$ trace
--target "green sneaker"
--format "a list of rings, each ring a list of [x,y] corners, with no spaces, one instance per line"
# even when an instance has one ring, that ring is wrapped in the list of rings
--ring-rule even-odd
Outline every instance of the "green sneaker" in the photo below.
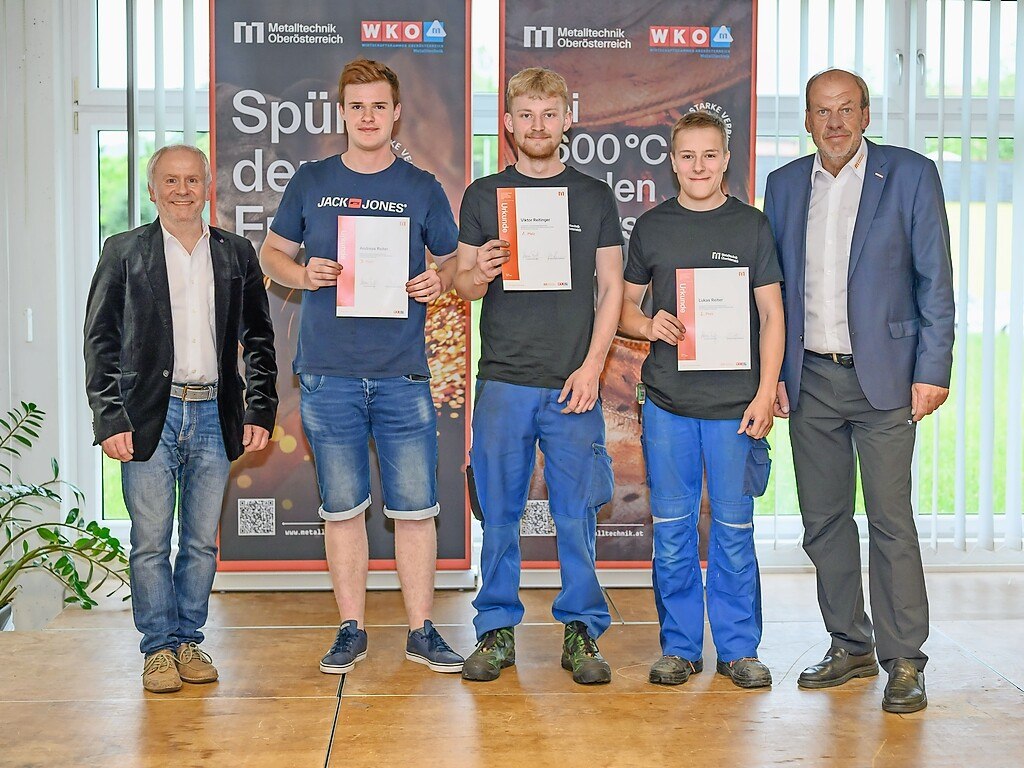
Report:
[[[515,665],[514,628],[508,627],[488,631],[480,641],[476,648],[463,664],[462,673],[462,679],[476,681],[491,681],[498,678],[502,669]]]
[[[611,671],[609,665],[600,653],[595,639],[591,637],[585,625],[580,621],[574,621],[566,624],[561,661],[561,667],[572,672],[574,682],[581,684],[602,684],[611,682]]]

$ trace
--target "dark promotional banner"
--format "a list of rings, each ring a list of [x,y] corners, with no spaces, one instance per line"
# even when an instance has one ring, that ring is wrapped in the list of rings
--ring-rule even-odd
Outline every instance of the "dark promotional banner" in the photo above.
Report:
[[[259,250],[288,182],[299,164],[344,152],[347,141],[337,108],[337,81],[342,68],[350,60],[362,56],[388,63],[400,77],[402,110],[392,146],[397,156],[433,173],[442,184],[456,213],[467,182],[471,142],[468,68],[469,0],[361,0],[284,3],[279,0],[211,0],[211,152],[216,180],[213,216],[218,225],[247,237]],[[281,402],[271,446],[260,454],[244,456],[234,465],[221,521],[219,570],[225,571],[325,570],[323,527],[317,513],[320,502],[311,455],[300,423],[298,383],[291,371],[299,325],[300,292],[270,284],[270,304],[275,323]],[[468,427],[466,392],[468,307],[451,292],[428,308],[426,335],[440,443],[438,569],[464,570],[470,567],[469,524],[464,475]],[[367,513],[371,570],[394,569],[393,526],[384,516],[375,461],[371,505]]]
[[[567,78],[573,122],[560,150],[561,160],[609,184],[617,202],[626,241],[638,215],[679,193],[669,159],[669,129],[687,111],[711,111],[723,118],[729,131],[731,158],[725,182],[729,193],[748,203],[753,197],[754,86],[756,10],[755,0],[591,0],[586,3],[553,3],[546,0],[503,0],[501,14],[501,82],[526,66],[547,66]],[[618,337],[614,340],[601,384],[609,454],[613,457],[616,485],[613,500],[601,510],[598,522],[597,557],[601,568],[647,568],[651,561],[653,528],[645,479],[635,389],[648,344]],[[558,567],[554,533],[539,458],[521,531],[524,568]],[[515,150],[507,133],[501,141],[502,166],[515,161]]]

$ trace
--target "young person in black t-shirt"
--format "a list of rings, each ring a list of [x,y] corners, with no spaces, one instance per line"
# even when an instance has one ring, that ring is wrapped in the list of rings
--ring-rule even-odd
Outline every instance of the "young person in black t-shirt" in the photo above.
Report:
[[[466,300],[482,299],[481,349],[473,423],[471,462],[479,505],[483,513],[482,585],[475,602],[478,645],[463,667],[465,680],[494,680],[503,668],[515,664],[514,629],[525,613],[518,596],[521,560],[519,530],[538,443],[545,456],[545,475],[555,527],[563,588],[552,605],[553,616],[566,625],[561,663],[579,684],[608,683],[612,674],[595,641],[610,625],[609,612],[595,572],[596,514],[612,495],[613,479],[598,391],[599,380],[618,319],[622,297],[622,236],[616,207],[609,186],[561,163],[557,150],[571,122],[566,82],[560,75],[540,67],[521,71],[509,80],[504,124],[518,148],[518,161],[500,173],[475,181],[467,190],[461,207],[456,290]],[[498,188],[564,188],[567,193],[571,285],[553,290],[507,290],[500,273],[510,257],[509,242],[498,238]],[[598,278],[595,310],[594,275]]]
[[[753,535],[753,498],[764,493],[770,467],[766,437],[773,424],[773,408],[783,354],[784,324],[780,285],[782,277],[769,224],[761,212],[722,192],[722,182],[729,158],[726,128],[718,116],[700,112],[686,114],[673,128],[671,163],[680,186],[680,194],[640,216],[631,235],[624,300],[619,327],[624,334],[653,342],[641,373],[647,396],[643,409],[643,444],[654,522],[654,590],[661,628],[662,658],[651,667],[649,681],[676,686],[703,669],[704,592],[699,561],[697,529],[703,475],[706,471],[712,513],[707,572],[707,610],[718,655],[717,670],[744,689],[771,685],[771,671],[756,658],[762,630],[759,577]],[[679,345],[694,328],[686,328],[677,315],[678,270],[729,268],[749,285],[749,367],[732,370],[679,370]],[[653,295],[652,317],[645,315],[640,306],[649,288]],[[737,334],[736,327],[714,331],[725,336]],[[699,304],[713,296],[689,296]]]

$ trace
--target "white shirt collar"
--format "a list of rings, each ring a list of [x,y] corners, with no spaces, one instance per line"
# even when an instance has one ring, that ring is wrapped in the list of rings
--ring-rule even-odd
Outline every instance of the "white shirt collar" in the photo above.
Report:
[[[167,230],[161,220],[160,224],[162,232],[163,242],[165,249],[172,240],[184,249],[184,247],[176,237]],[[199,242],[201,242],[205,239],[209,238],[210,234],[209,224],[205,220],[201,220],[202,233]]]
[[[851,173],[855,175],[863,182],[866,171],[866,162],[868,151],[868,145],[865,138],[862,136],[861,143],[855,155],[840,171],[840,176]],[[811,183],[813,185],[820,172],[825,173],[831,178],[831,174],[824,167],[821,162],[820,153],[816,152],[814,157],[811,174]]]

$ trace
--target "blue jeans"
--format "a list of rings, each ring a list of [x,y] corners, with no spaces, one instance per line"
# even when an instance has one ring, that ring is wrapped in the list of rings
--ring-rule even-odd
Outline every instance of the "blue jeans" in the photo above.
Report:
[[[209,598],[216,569],[216,537],[230,466],[223,441],[217,401],[189,402],[171,397],[157,450],[148,461],[122,463],[122,488],[131,523],[130,565],[133,613],[136,627],[144,635],[139,649],[147,655],[166,648],[175,649],[181,643],[204,641],[201,629],[207,620]],[[172,573],[170,547],[176,497],[180,500],[178,507],[178,550]]]
[[[759,479],[750,477],[750,467],[760,467],[766,481],[768,467],[751,460],[767,450],[766,443],[738,433],[739,420],[708,420],[684,417],[667,412],[648,400],[643,407],[643,444],[654,525],[653,579],[663,653],[694,661],[701,657],[704,632],[704,595],[698,551],[698,523],[703,475],[706,471],[712,518],[709,544],[706,592],[707,612],[719,658],[725,662],[756,656],[762,633],[760,582],[753,535],[753,494],[760,495]]]
[[[490,630],[520,624],[525,609],[518,595],[521,569],[520,522],[525,506],[538,443],[545,457],[544,474],[556,530],[562,587],[553,604],[551,613],[560,622],[583,621],[592,637],[599,637],[610,625],[610,614],[595,571],[596,518],[598,509],[611,499],[613,487],[612,465],[604,444],[605,427],[600,402],[590,411],[580,414],[561,414],[564,405],[557,402],[560,390],[515,385],[494,381],[479,381],[473,417],[473,439],[470,458],[483,519],[483,541],[481,557],[482,585],[473,604],[478,613],[473,621],[478,639]]]
[[[436,475],[438,451],[436,416],[428,378],[402,376],[376,379],[367,379],[300,374],[300,413],[304,430],[313,452],[322,505],[319,512],[321,518],[330,521],[348,520],[362,514],[370,504],[370,437],[375,442],[379,463],[385,515],[393,519],[418,520],[437,516],[439,509],[436,496]]]

